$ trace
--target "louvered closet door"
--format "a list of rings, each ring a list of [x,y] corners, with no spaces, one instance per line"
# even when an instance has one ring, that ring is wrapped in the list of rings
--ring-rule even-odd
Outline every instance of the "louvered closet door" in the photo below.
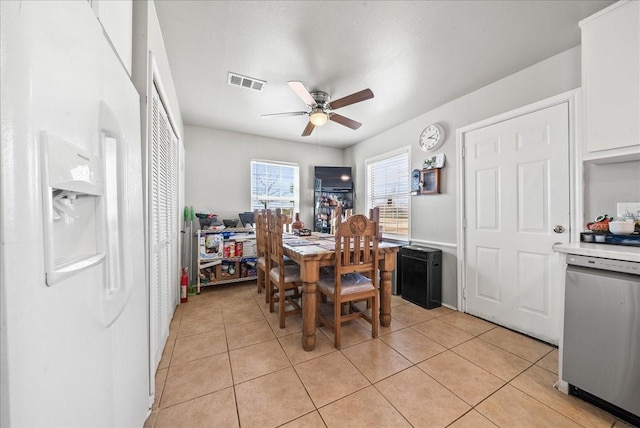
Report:
[[[150,281],[150,329],[152,366],[155,370],[160,361],[169,330],[169,324],[177,303],[178,281],[178,214],[177,210],[178,168],[178,140],[169,120],[158,91],[155,85],[152,97],[152,121],[150,157],[149,161],[150,181],[149,197]]]

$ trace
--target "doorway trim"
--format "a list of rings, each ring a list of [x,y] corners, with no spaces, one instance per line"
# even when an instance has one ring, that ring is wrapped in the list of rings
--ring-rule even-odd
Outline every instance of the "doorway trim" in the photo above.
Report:
[[[458,167],[456,216],[458,224],[457,231],[457,303],[458,311],[467,313],[465,294],[466,290],[466,235],[465,200],[465,171],[464,150],[466,133],[554,106],[563,103],[568,103],[569,117],[569,172],[570,242],[576,242],[579,238],[579,226],[582,222],[583,202],[578,196],[577,187],[582,181],[582,166],[579,160],[579,147],[581,122],[580,107],[580,88],[577,88],[484,120],[479,121],[456,130],[456,160]],[[562,297],[564,306],[564,294]]]

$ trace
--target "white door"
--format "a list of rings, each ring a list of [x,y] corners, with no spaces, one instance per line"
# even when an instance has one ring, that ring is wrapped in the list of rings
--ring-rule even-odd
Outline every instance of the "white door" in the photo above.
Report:
[[[150,343],[151,375],[154,376],[169,334],[169,326],[178,302],[179,283],[178,236],[178,139],[172,125],[158,89],[154,83],[152,94],[152,116],[150,137],[149,170],[149,209],[150,235]]]
[[[569,242],[570,201],[569,196],[569,106],[567,102],[468,132],[464,135],[465,199],[464,203],[466,222],[465,242],[466,254],[465,279],[466,287],[464,291],[466,312],[554,344],[558,343],[561,319],[561,288],[557,280],[561,267],[560,257],[551,249],[555,242]],[[559,233],[553,230],[558,226],[565,229]]]

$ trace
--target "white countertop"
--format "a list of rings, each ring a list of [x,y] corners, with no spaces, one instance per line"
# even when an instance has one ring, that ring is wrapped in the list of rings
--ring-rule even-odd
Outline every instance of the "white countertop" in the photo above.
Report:
[[[610,259],[636,262],[640,262],[640,247],[605,244],[590,243],[576,242],[578,243],[558,244],[553,246],[554,251],[562,253],[590,256]]]

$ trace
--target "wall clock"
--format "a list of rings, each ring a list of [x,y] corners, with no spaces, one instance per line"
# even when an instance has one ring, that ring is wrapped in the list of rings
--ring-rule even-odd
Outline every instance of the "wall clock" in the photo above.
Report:
[[[428,126],[423,130],[419,138],[419,144],[420,148],[424,151],[430,151],[438,149],[444,142],[445,138],[445,130],[441,125],[436,123]]]

